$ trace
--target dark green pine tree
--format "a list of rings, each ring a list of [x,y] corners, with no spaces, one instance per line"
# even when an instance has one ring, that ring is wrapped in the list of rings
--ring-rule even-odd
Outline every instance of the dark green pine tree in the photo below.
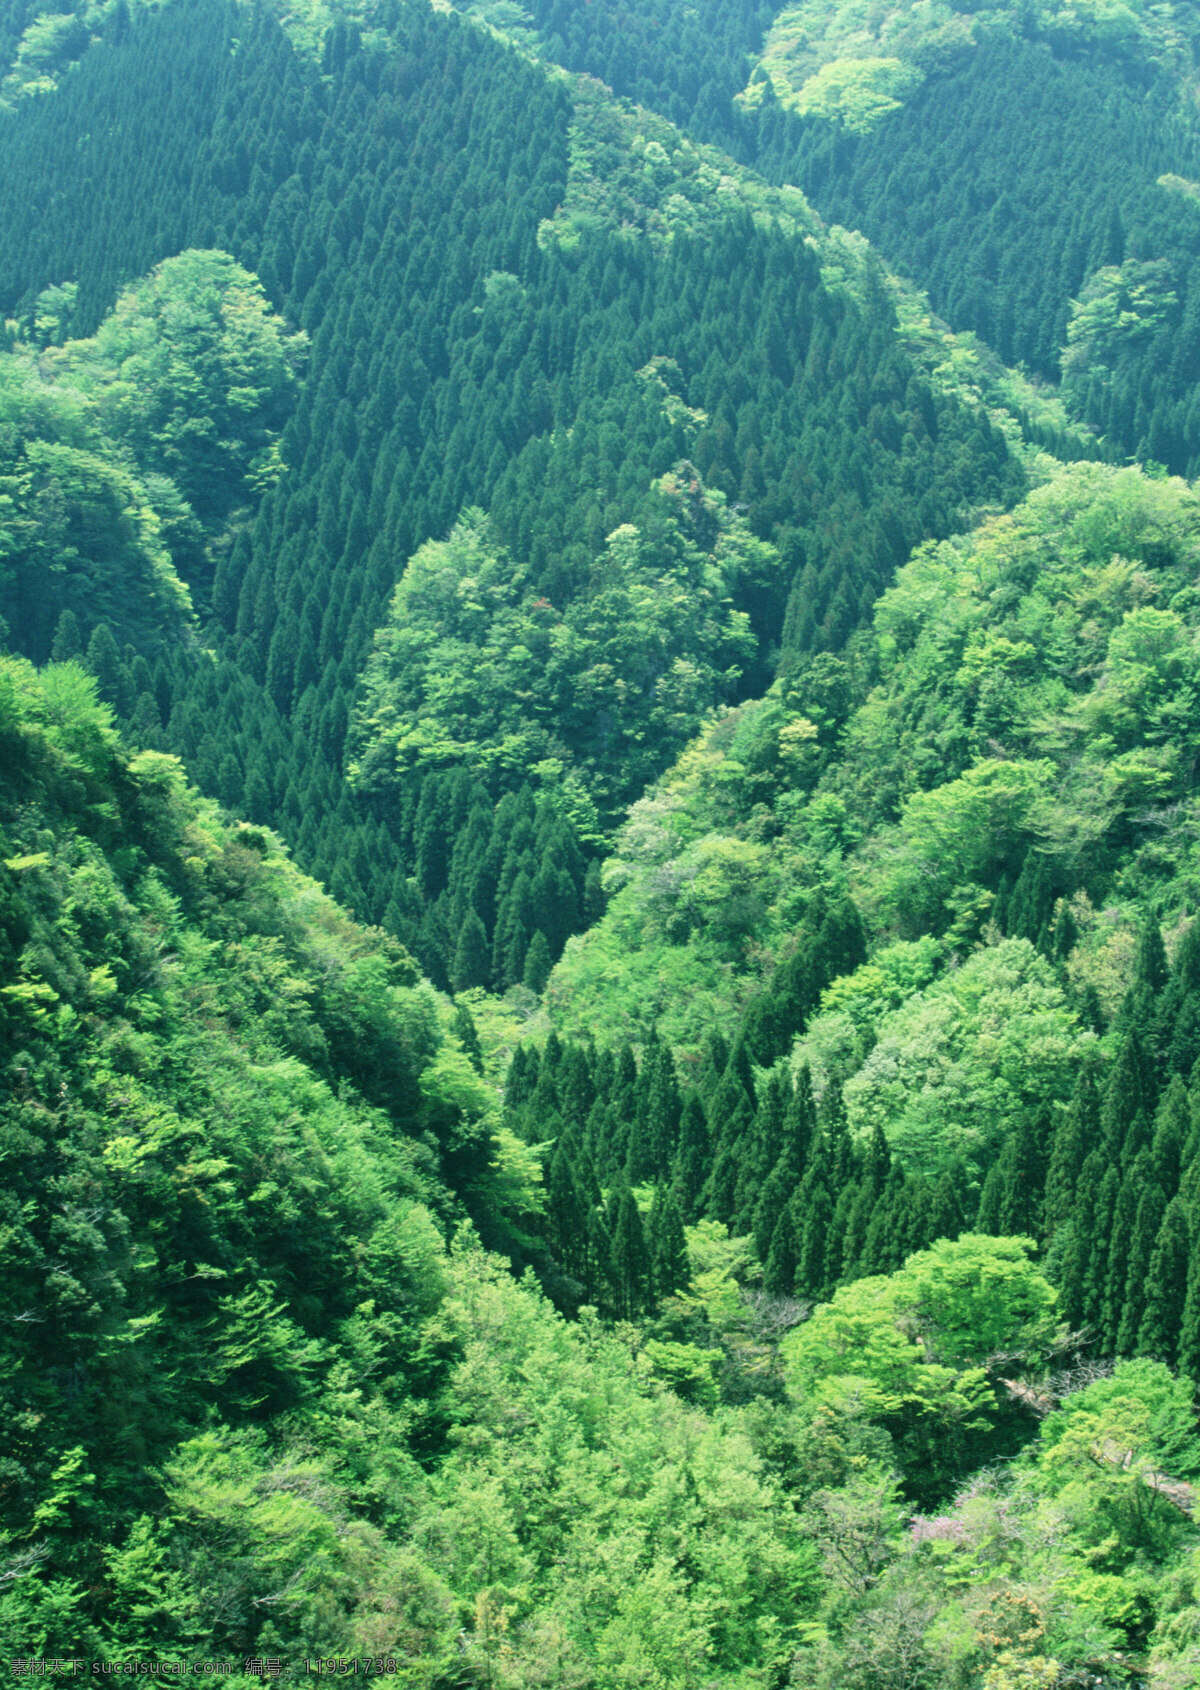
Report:
[[[1165,948],[1159,925],[1153,914],[1148,912],[1139,931],[1133,970],[1134,989],[1144,988],[1152,997],[1157,998],[1168,985],[1169,972]]]
[[[729,1058],[729,1043],[719,1031],[713,1030],[706,1036],[697,1079],[697,1085],[705,1105],[706,1115],[710,1120],[709,1106],[725,1073]]]
[[[791,1296],[795,1292],[800,1248],[792,1205],[788,1204],[782,1211],[774,1228],[764,1267],[763,1281],[765,1289],[774,1296]]]
[[[602,1208],[598,1206],[590,1211],[587,1218],[587,1247],[582,1276],[585,1303],[607,1310],[613,1308],[612,1269],[612,1240]]]
[[[859,1265],[859,1272],[869,1277],[892,1272],[900,1265],[899,1253],[896,1246],[894,1222],[898,1206],[902,1201],[905,1178],[904,1169],[898,1161],[893,1160],[884,1189],[875,1201],[867,1224]]]
[[[1187,1296],[1191,1238],[1187,1205],[1178,1195],[1168,1205],[1153,1250],[1146,1281],[1145,1309],[1137,1339],[1137,1353],[1160,1360],[1173,1367],[1176,1363]]]
[[[1141,1037],[1136,1027],[1131,1025],[1123,1037],[1103,1093],[1100,1115],[1100,1129],[1105,1150],[1110,1162],[1117,1163],[1121,1160],[1132,1126],[1134,1138],[1140,1136],[1140,1129],[1133,1126],[1139,1113],[1147,1123],[1155,1103],[1153,1080]]]
[[[533,1096],[538,1082],[540,1070],[540,1058],[536,1045],[522,1043],[517,1045],[509,1065],[505,1080],[504,1100],[506,1108],[517,1109],[528,1103]]]
[[[817,968],[823,976],[821,989],[835,978],[853,973],[867,961],[866,933],[858,908],[847,894],[841,894],[830,907],[818,929],[816,945]]]
[[[733,1227],[736,1232],[743,1234],[752,1230],[759,1196],[779,1158],[783,1142],[784,1119],[793,1088],[786,1074],[776,1070],[770,1075],[756,1112],[753,1129],[738,1181]]]
[[[850,1179],[841,1189],[835,1202],[827,1238],[824,1271],[824,1280],[831,1294],[844,1274],[851,1219],[854,1213],[860,1193],[858,1180]]]
[[[1006,1186],[1006,1171],[1001,1158],[993,1164],[983,1182],[975,1224],[976,1231],[989,1236],[1001,1236],[1003,1232],[1001,1218]]]
[[[1065,898],[1060,898],[1056,904],[1050,932],[1050,954],[1053,961],[1060,965],[1065,963],[1078,942],[1079,930],[1069,904]]]
[[[74,612],[68,608],[63,610],[58,620],[51,648],[51,660],[57,663],[82,660],[84,650],[80,628]]]
[[[932,1198],[928,1183],[921,1175],[905,1178],[902,1198],[893,1223],[899,1257],[902,1262],[913,1254],[928,1247],[932,1239]]]
[[[591,1056],[587,1047],[573,1042],[565,1047],[559,1078],[560,1105],[565,1119],[581,1132],[585,1126],[596,1095],[592,1079]]]
[[[1049,1238],[1071,1216],[1078,1182],[1086,1158],[1099,1143],[1100,1125],[1100,1100],[1091,1068],[1080,1070],[1069,1108],[1059,1119],[1054,1135],[1046,1184],[1044,1219],[1045,1232]]]
[[[841,1084],[832,1080],[824,1092],[819,1117],[826,1147],[829,1184],[832,1192],[839,1192],[851,1178],[855,1170],[855,1156]]]
[[[1144,1191],[1148,1168],[1148,1156],[1144,1155],[1124,1176],[1121,1183],[1108,1236],[1108,1258],[1100,1325],[1100,1342],[1104,1355],[1115,1355],[1123,1315],[1130,1257],[1134,1242],[1139,1207]]]
[[[581,1279],[585,1265],[583,1253],[587,1238],[588,1211],[580,1198],[569,1160],[559,1145],[552,1156],[547,1181],[546,1214],[552,1250],[566,1272]]]
[[[781,1152],[798,1183],[806,1171],[817,1133],[817,1113],[813,1098],[810,1070],[806,1062],[797,1074],[792,1095],[785,1111]]]
[[[710,1217],[728,1225],[735,1213],[738,1180],[754,1124],[754,1105],[743,1079],[737,1056],[745,1048],[739,1044],[732,1054],[710,1104],[708,1115],[715,1151],[714,1161],[702,1197],[704,1212]]]
[[[736,1143],[730,1144],[723,1141],[718,1147],[713,1165],[701,1195],[701,1207],[705,1215],[726,1225],[731,1223],[735,1211],[740,1160]]]
[[[482,1076],[484,1070],[483,1055],[475,1022],[466,1004],[458,1003],[455,1008],[454,1031],[464,1052],[467,1056],[476,1072]]]
[[[1007,933],[1009,937],[1024,938],[1044,948],[1047,942],[1054,905],[1054,877],[1050,860],[1044,851],[1032,847],[1027,851],[1022,868],[1007,903]]]
[[[826,1273],[829,1234],[834,1207],[829,1190],[823,1180],[818,1179],[801,1190],[787,1212],[795,1209],[795,1221],[799,1244],[796,1271],[796,1289],[798,1294],[820,1301],[827,1296],[829,1289]]]
[[[969,1173],[961,1159],[956,1159],[950,1166],[943,1170],[935,1184],[931,1196],[930,1226],[932,1242],[943,1238],[954,1239],[966,1230],[969,1204]]]
[[[611,1228],[611,1281],[616,1318],[632,1320],[649,1306],[652,1287],[651,1259],[639,1210],[631,1190],[626,1183],[620,1190],[614,1224]]]
[[[876,1120],[862,1153],[861,1177],[863,1189],[869,1191],[872,1202],[882,1191],[887,1181],[892,1159],[889,1145],[881,1124]]]
[[[1170,979],[1159,1001],[1156,1034],[1158,1047],[1165,1057],[1168,1070],[1188,1078],[1200,1056],[1200,922],[1194,920],[1182,936],[1176,951]]]
[[[534,932],[526,953],[523,975],[523,985],[539,996],[544,991],[553,966],[553,961],[549,945],[544,932],[539,928]]]
[[[655,1037],[648,1041],[643,1057],[635,1130],[631,1138],[629,1157],[629,1175],[635,1183],[647,1180],[662,1181],[668,1177],[672,1166],[679,1132],[682,1106],[671,1049]]]
[[[654,1293],[657,1298],[668,1297],[685,1287],[689,1281],[690,1269],[683,1220],[673,1194],[669,1188],[656,1186],[650,1219],[650,1248]]]
[[[864,1180],[853,1184],[854,1199],[846,1217],[845,1231],[842,1243],[842,1257],[838,1277],[842,1279],[851,1279],[866,1271],[863,1265],[868,1232],[877,1201],[874,1190]]]
[[[123,660],[112,631],[107,622],[99,622],[94,630],[88,644],[85,662],[87,668],[96,680],[97,693],[102,700],[112,706],[119,716],[127,716],[131,711],[135,697],[131,674]]]
[[[1193,989],[1181,1001],[1177,1012],[1170,1022],[1170,1037],[1163,1045],[1168,1072],[1190,1077],[1200,1059],[1200,989]]]
[[[698,1217],[701,1194],[709,1169],[711,1153],[708,1129],[703,1103],[698,1092],[690,1091],[682,1106],[678,1146],[672,1170],[672,1187],[683,1219],[688,1225]]]
[[[1089,1218],[1083,1299],[1084,1323],[1091,1331],[1100,1347],[1104,1342],[1105,1294],[1108,1275],[1114,1218],[1122,1188],[1121,1176],[1118,1168],[1104,1161],[1100,1152],[1100,1177],[1094,1187],[1094,1204]],[[1089,1185],[1086,1164],[1075,1217],[1084,1215],[1084,1191]]]
[[[1035,1238],[1040,1235],[1044,1172],[1034,1125],[1027,1113],[1022,1113],[1007,1140],[996,1167],[1000,1180],[998,1212],[998,1236],[1026,1235]]]
[[[1178,1367],[1200,1385],[1200,1211],[1193,1200],[1188,1213],[1190,1241],[1186,1292],[1181,1323],[1178,1354]]]
[[[1136,1352],[1147,1306],[1151,1267],[1167,1207],[1167,1200],[1161,1188],[1151,1181],[1143,1190],[1140,1198],[1128,1256],[1128,1264],[1120,1322],[1117,1330],[1114,1348],[1118,1355],[1131,1355]]]
[[[796,1192],[797,1184],[789,1158],[781,1154],[761,1189],[752,1220],[752,1232],[760,1262],[765,1263],[779,1218]]]
[[[1155,1117],[1151,1153],[1152,1177],[1170,1197],[1178,1190],[1185,1148],[1191,1135],[1191,1111],[1185,1085],[1178,1074],[1173,1074],[1161,1099]]]
[[[1077,1184],[1073,1204],[1066,1217],[1058,1221],[1053,1246],[1062,1312],[1070,1327],[1075,1330],[1083,1328],[1087,1319],[1088,1290],[1093,1248],[1093,1235],[1101,1183],[1106,1169],[1102,1150],[1096,1149],[1085,1159]]]
[[[461,926],[450,973],[452,987],[457,992],[487,986],[491,976],[491,950],[483,922],[474,910],[469,910]]]

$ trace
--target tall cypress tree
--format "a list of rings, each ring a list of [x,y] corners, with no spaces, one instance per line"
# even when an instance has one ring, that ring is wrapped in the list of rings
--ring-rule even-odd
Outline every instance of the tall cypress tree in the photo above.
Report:
[[[1044,1216],[1045,1231],[1049,1237],[1069,1218],[1075,1199],[1077,1185],[1086,1158],[1098,1144],[1100,1131],[1100,1100],[1091,1069],[1086,1067],[1080,1070],[1069,1108],[1059,1119],[1054,1135],[1046,1184]]]
[[[1099,1165],[1103,1170],[1095,1187],[1094,1205],[1088,1220],[1088,1254],[1085,1269],[1086,1276],[1083,1295],[1084,1317],[1086,1324],[1094,1330],[1098,1343],[1104,1345],[1105,1297],[1108,1278],[1114,1220],[1122,1185],[1119,1169],[1099,1158]],[[1081,1182],[1080,1201],[1076,1209],[1076,1218],[1085,1214],[1083,1203],[1085,1190],[1091,1185],[1086,1176]]]
[[[1113,1163],[1120,1161],[1130,1129],[1139,1113],[1148,1118],[1154,1106],[1154,1087],[1149,1064],[1139,1031],[1131,1026],[1124,1035],[1104,1089],[1100,1114],[1100,1127],[1106,1154]]]
[[[672,1192],[667,1187],[656,1187],[650,1218],[650,1245],[654,1295],[660,1298],[672,1295],[688,1283],[690,1271],[683,1220]]]
[[[631,1191],[626,1184],[620,1191],[612,1234],[611,1257],[611,1278],[615,1310],[618,1318],[633,1319],[647,1307],[651,1296],[652,1273],[650,1256],[639,1209]]]
[[[997,1165],[1000,1183],[998,1211],[998,1231],[1000,1235],[1024,1235],[1038,1237],[1041,1227],[1043,1167],[1036,1140],[1034,1125],[1028,1113],[1022,1113],[1010,1134]]]
[[[473,909],[468,911],[460,930],[450,974],[452,987],[457,992],[487,986],[491,977],[491,951],[483,922]]]
[[[932,1192],[930,1218],[931,1242],[941,1238],[955,1239],[966,1229],[967,1221],[968,1173],[964,1163],[958,1159],[940,1174]]]
[[[822,1179],[818,1179],[804,1187],[785,1213],[791,1212],[794,1206],[798,1245],[796,1287],[797,1293],[821,1301],[827,1296],[829,1288],[826,1274],[829,1233],[833,1217],[833,1204],[828,1188]]]
[[[1108,1236],[1108,1259],[1101,1315],[1101,1341],[1104,1353],[1110,1355],[1116,1353],[1125,1301],[1129,1262],[1135,1239],[1139,1207],[1144,1193],[1148,1159],[1145,1155],[1124,1176],[1121,1183]]]
[[[1171,1078],[1156,1110],[1151,1148],[1151,1166],[1154,1179],[1169,1196],[1178,1190],[1184,1151],[1191,1133],[1191,1113],[1185,1085],[1176,1073]]]
[[[1118,1355],[1132,1355],[1137,1350],[1142,1326],[1147,1309],[1151,1270],[1167,1206],[1167,1200],[1161,1188],[1152,1181],[1143,1191],[1140,1198],[1128,1256],[1128,1264],[1120,1322],[1116,1334],[1114,1349]]]
[[[561,1147],[557,1147],[552,1157],[547,1180],[547,1221],[554,1253],[567,1272],[581,1278],[584,1265],[583,1252],[587,1237],[587,1212],[578,1192],[570,1163]]]
[[[1146,1279],[1145,1309],[1137,1337],[1137,1353],[1160,1360],[1171,1366],[1176,1364],[1187,1296],[1191,1239],[1187,1206],[1181,1197],[1175,1197],[1168,1205],[1155,1242]]]
[[[672,1185],[684,1221],[689,1223],[697,1217],[701,1194],[708,1172],[711,1154],[709,1136],[703,1103],[698,1092],[691,1090],[683,1104],[678,1147],[672,1171]]]
[[[795,1292],[800,1249],[792,1207],[789,1203],[781,1212],[774,1228],[764,1267],[764,1288],[773,1295],[790,1296]]]

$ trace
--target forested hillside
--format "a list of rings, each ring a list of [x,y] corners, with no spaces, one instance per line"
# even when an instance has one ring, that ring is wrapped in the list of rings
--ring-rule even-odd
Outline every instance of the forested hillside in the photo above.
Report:
[[[1196,858],[1200,423],[1193,417],[1197,166],[1191,11],[1175,6],[729,5],[557,0],[86,3],[62,14],[0,4],[0,1332],[0,1641],[10,1654],[302,1675],[321,1657],[423,1686],[797,1690],[1183,1690],[1200,1676],[1200,865]]]
[[[439,811],[447,762],[436,731],[417,756],[348,792],[342,771],[356,682],[405,559],[473,505],[524,570],[547,637],[568,616],[587,642],[570,685],[583,712],[606,708],[584,677],[648,661],[673,727],[629,756],[613,745],[602,756],[599,824],[568,811],[548,868],[585,891],[576,858],[722,697],[762,690],[777,656],[844,644],[912,543],[960,527],[979,505],[1015,497],[1026,473],[983,406],[926,377],[906,351],[885,286],[829,287],[807,242],[713,185],[696,242],[631,237],[596,213],[547,239],[548,219],[566,197],[570,92],[458,21],[410,9],[395,13],[392,44],[338,25],[321,66],[301,54],[265,11],[229,51],[233,14],[186,1],[137,18],[123,42],[99,41],[52,97],[24,102],[1,135],[0,295],[35,339],[95,332],[120,279],[182,246],[229,250],[308,339],[306,370],[256,508],[189,511],[206,529],[203,559],[184,569],[214,662],[176,646],[140,677],[105,677],[110,702],[142,697],[141,741],[184,753],[198,783],[255,822],[277,825],[309,867],[355,912],[396,932],[441,985],[450,983],[467,896],[492,947],[508,922],[498,887],[538,861],[504,870],[505,795],[530,808],[577,755],[569,738],[541,749],[542,777],[521,751],[492,764],[480,789],[495,868],[481,887],[419,870],[423,783]],[[765,542],[726,584],[737,620],[719,652],[703,629],[679,630],[661,654],[619,655],[590,585],[614,531],[630,525],[653,546],[667,516],[658,486],[669,471],[745,507],[746,544]],[[590,174],[617,178],[622,160],[600,133]],[[526,957],[519,943],[488,981],[521,980]],[[143,446],[118,408],[110,422],[140,468]],[[583,918],[567,907],[553,921],[565,937]],[[83,276],[66,303],[44,293]],[[84,362],[69,345],[60,385]],[[109,624],[119,652],[137,630]],[[194,458],[200,442],[189,432],[177,449]],[[45,656],[20,633],[17,649]]]
[[[798,0],[767,19],[751,9],[723,8],[720,26],[699,8],[679,8],[667,28],[648,7],[630,28],[628,14],[590,0],[564,0],[524,15],[539,28],[538,49],[554,62],[589,71],[756,167],[768,180],[800,185],[822,216],[865,233],[888,262],[927,291],[933,306],[956,330],[979,334],[1004,361],[1062,386],[1073,419],[1097,432],[1112,456],[1150,458],[1181,474],[1194,474],[1200,453],[1200,419],[1194,413],[1199,235],[1196,210],[1200,139],[1192,95],[1197,79],[1195,19],[1190,5],[913,4],[905,0],[872,8]],[[503,28],[517,9],[488,11]]]

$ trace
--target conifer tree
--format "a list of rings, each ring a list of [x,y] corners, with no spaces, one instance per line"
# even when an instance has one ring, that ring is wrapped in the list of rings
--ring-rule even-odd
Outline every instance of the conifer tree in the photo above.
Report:
[[[860,1190],[858,1180],[851,1179],[841,1189],[834,1202],[832,1215],[826,1241],[824,1271],[824,1281],[831,1294],[843,1275],[850,1221],[856,1205]]]
[[[587,1249],[582,1277],[584,1289],[584,1301],[598,1307],[610,1307],[612,1302],[612,1238],[607,1226],[603,1210],[599,1205],[590,1210],[587,1219]]]
[[[1171,1367],[1176,1364],[1188,1290],[1188,1274],[1191,1240],[1187,1206],[1178,1195],[1168,1205],[1155,1242],[1145,1283],[1145,1309],[1137,1337],[1137,1353],[1163,1361]]]
[[[539,995],[544,991],[553,966],[553,962],[548,941],[543,930],[539,928],[534,932],[525,956],[523,983],[530,990]]]
[[[1144,1193],[1148,1158],[1144,1155],[1122,1178],[1107,1239],[1108,1257],[1100,1319],[1101,1342],[1105,1355],[1116,1353],[1124,1306],[1129,1264],[1136,1234],[1139,1206]]]
[[[650,1241],[654,1295],[660,1298],[670,1296],[687,1285],[690,1272],[683,1220],[672,1192],[667,1187],[656,1187],[650,1218]]]
[[[1086,1164],[1075,1214],[1076,1223],[1085,1218],[1087,1225],[1087,1253],[1084,1270],[1083,1303],[1084,1322],[1094,1331],[1098,1344],[1104,1344],[1105,1296],[1110,1259],[1114,1218],[1122,1188],[1119,1169],[1103,1160],[1102,1154],[1098,1153],[1098,1175],[1095,1183],[1089,1178]],[[1090,1200],[1091,1208],[1085,1206]]]
[[[633,1319],[648,1306],[651,1293],[651,1262],[643,1225],[636,1201],[627,1184],[623,1184],[619,1191],[614,1224],[611,1228],[611,1278],[615,1310],[618,1318]]]
[[[761,1189],[752,1218],[752,1231],[760,1262],[765,1263],[779,1218],[795,1193],[797,1186],[789,1159],[782,1154]]]
[[[792,1207],[789,1203],[781,1212],[774,1228],[764,1267],[763,1283],[765,1289],[773,1295],[790,1296],[795,1291],[800,1249]]]
[[[83,644],[79,624],[73,611],[68,607],[61,612],[56,627],[51,649],[51,660],[57,663],[72,661],[80,661],[83,657]]]
[[[796,1196],[794,1202],[798,1247],[796,1273],[796,1288],[798,1293],[820,1301],[827,1295],[828,1287],[826,1276],[828,1235],[833,1217],[833,1205],[828,1188],[821,1179]]]
[[[547,1218],[554,1252],[568,1274],[578,1275],[583,1266],[582,1249],[587,1237],[587,1214],[578,1192],[569,1160],[560,1145],[554,1150],[547,1179]]]
[[[1035,1139],[1034,1128],[1028,1113],[1021,1113],[1011,1132],[996,1166],[1000,1182],[998,1229],[1000,1235],[1026,1235],[1035,1237],[1040,1233],[1041,1217],[1042,1164]]]
[[[866,1231],[860,1263],[859,1271],[868,1276],[892,1272],[901,1264],[896,1226],[902,1208],[906,1178],[905,1171],[899,1162],[893,1160],[884,1189],[875,1202]]]
[[[1099,1142],[1100,1124],[1099,1096],[1091,1069],[1084,1066],[1080,1071],[1068,1109],[1060,1117],[1054,1134],[1046,1183],[1044,1221],[1047,1236],[1052,1236],[1055,1230],[1069,1218],[1075,1200],[1076,1190],[1085,1160]]]
[[[1134,960],[1133,977],[1135,990],[1141,988],[1155,998],[1163,992],[1168,983],[1169,973],[1165,948],[1159,925],[1153,914],[1148,912],[1139,931]]]
[[[491,976],[491,959],[486,930],[479,917],[473,909],[468,911],[460,930],[451,971],[451,984],[456,992],[487,986]]]
[[[1191,1111],[1184,1083],[1178,1074],[1173,1074],[1161,1099],[1155,1115],[1151,1154],[1152,1177],[1168,1196],[1173,1196],[1179,1185],[1184,1151],[1191,1133]]]
[[[685,1099],[682,1110],[678,1147],[672,1171],[672,1186],[684,1221],[690,1224],[698,1215],[701,1195],[708,1172],[710,1160],[710,1143],[703,1103],[698,1092],[690,1091]]]
[[[483,1057],[477,1029],[473,1017],[465,1004],[459,1002],[455,1007],[454,1029],[463,1050],[477,1073],[482,1075],[484,1071]]]
[[[1001,1216],[1005,1199],[1007,1182],[1005,1166],[1002,1158],[993,1164],[984,1180],[980,1195],[975,1227],[978,1232],[992,1236],[1000,1236],[1003,1231]]]
[[[785,1110],[783,1126],[783,1141],[781,1154],[785,1157],[797,1183],[806,1171],[817,1134],[817,1115],[812,1093],[811,1076],[808,1065],[804,1063],[796,1077],[792,1096]]]
[[[956,1239],[966,1228],[968,1174],[964,1164],[958,1159],[941,1173],[932,1191],[929,1223],[932,1242],[942,1238]]]
[[[95,678],[99,697],[113,707],[119,716],[127,716],[132,708],[134,698],[132,680],[108,623],[103,621],[95,627],[88,644],[85,661],[88,669]],[[267,821],[266,815],[250,819]]]
[[[1142,1326],[1147,1310],[1151,1268],[1168,1203],[1160,1187],[1151,1181],[1143,1190],[1139,1203],[1128,1256],[1128,1264],[1121,1315],[1114,1346],[1116,1354],[1131,1355],[1137,1350]]]
[[[877,1197],[864,1179],[853,1186],[854,1200],[847,1213],[842,1246],[842,1259],[837,1278],[852,1279],[865,1270],[863,1263],[869,1226],[876,1206]]]
[[[726,1225],[732,1222],[736,1206],[739,1160],[736,1139],[732,1145],[722,1141],[718,1146],[715,1159],[701,1194],[701,1206],[705,1215]]]
[[[1100,1114],[1100,1129],[1107,1156],[1115,1163],[1121,1159],[1130,1128],[1139,1112],[1148,1117],[1154,1106],[1154,1087],[1149,1065],[1137,1027],[1131,1026],[1124,1035],[1104,1089]]]

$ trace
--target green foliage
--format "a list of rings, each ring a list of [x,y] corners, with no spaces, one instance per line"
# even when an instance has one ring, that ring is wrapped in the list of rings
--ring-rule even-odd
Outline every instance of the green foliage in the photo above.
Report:
[[[1067,1099],[1091,1041],[1079,1028],[1050,967],[1026,940],[1010,940],[974,953],[962,966],[906,999],[902,1007],[872,1023],[876,1043],[857,1072],[838,1063],[831,1076],[845,1082],[846,1108],[852,1127],[865,1134],[878,1122],[908,1167],[935,1171],[956,1158],[987,1166],[1021,1118]],[[821,1017],[798,1046],[795,1061],[810,1061],[833,1030],[823,1028]],[[861,1046],[851,1045],[848,1053],[852,1065]]]
[[[729,606],[742,578],[778,570],[778,561],[686,467],[659,482],[647,533],[627,524],[609,535],[586,589],[559,609],[534,589],[528,573],[490,541],[482,512],[468,513],[445,542],[430,542],[409,562],[365,673],[365,697],[351,739],[358,780],[371,788],[445,763],[466,767],[493,787],[509,787],[533,769],[574,802],[583,819],[596,804],[606,816],[641,789],[688,740],[712,706],[728,697],[752,648],[747,617]]]
[[[210,526],[228,517],[230,510],[270,485],[282,469],[276,448],[290,409],[306,336],[286,333],[281,319],[270,311],[259,281],[222,251],[188,251],[164,261],[147,278],[124,291],[92,339],[66,342],[49,367],[56,377],[91,399],[105,433],[129,449],[143,471],[171,477],[203,523]]]
[[[0,591],[13,645],[50,666],[0,665],[0,1012],[3,1298],[0,1628],[27,1648],[120,1660],[395,1654],[412,1685],[769,1685],[912,1690],[1186,1682],[1196,1654],[1193,1383],[1200,1353],[1195,807],[1196,509],[1190,488],[1163,475],[1038,458],[1140,449],[1176,469],[1195,455],[1190,117],[1159,131],[1186,44],[1174,11],[1119,7],[789,7],[737,108],[767,16],[757,5],[476,0],[466,23],[427,9],[324,0],[244,11],[183,1],[0,19],[21,100],[0,134],[0,497],[7,499]],[[714,134],[862,222],[940,244],[934,299],[1046,373],[1063,345],[1066,407],[946,330],[858,237],[703,143]],[[973,149],[1025,152],[964,214],[945,118],[976,94]],[[1099,188],[1054,190],[1091,149]],[[669,113],[622,106],[591,76]],[[588,76],[547,75],[536,51]]]
[[[967,1235],[911,1257],[902,1270],[888,1278],[867,1278],[842,1289],[784,1342],[789,1392],[812,1413],[824,1404],[836,1412],[879,1422],[895,1436],[909,1483],[931,1501],[979,1461],[983,1441],[994,1436],[1003,1411],[984,1366],[994,1352],[1011,1352],[1035,1363],[1050,1353],[1055,1335],[1055,1292],[1028,1260],[1029,1241]]]

